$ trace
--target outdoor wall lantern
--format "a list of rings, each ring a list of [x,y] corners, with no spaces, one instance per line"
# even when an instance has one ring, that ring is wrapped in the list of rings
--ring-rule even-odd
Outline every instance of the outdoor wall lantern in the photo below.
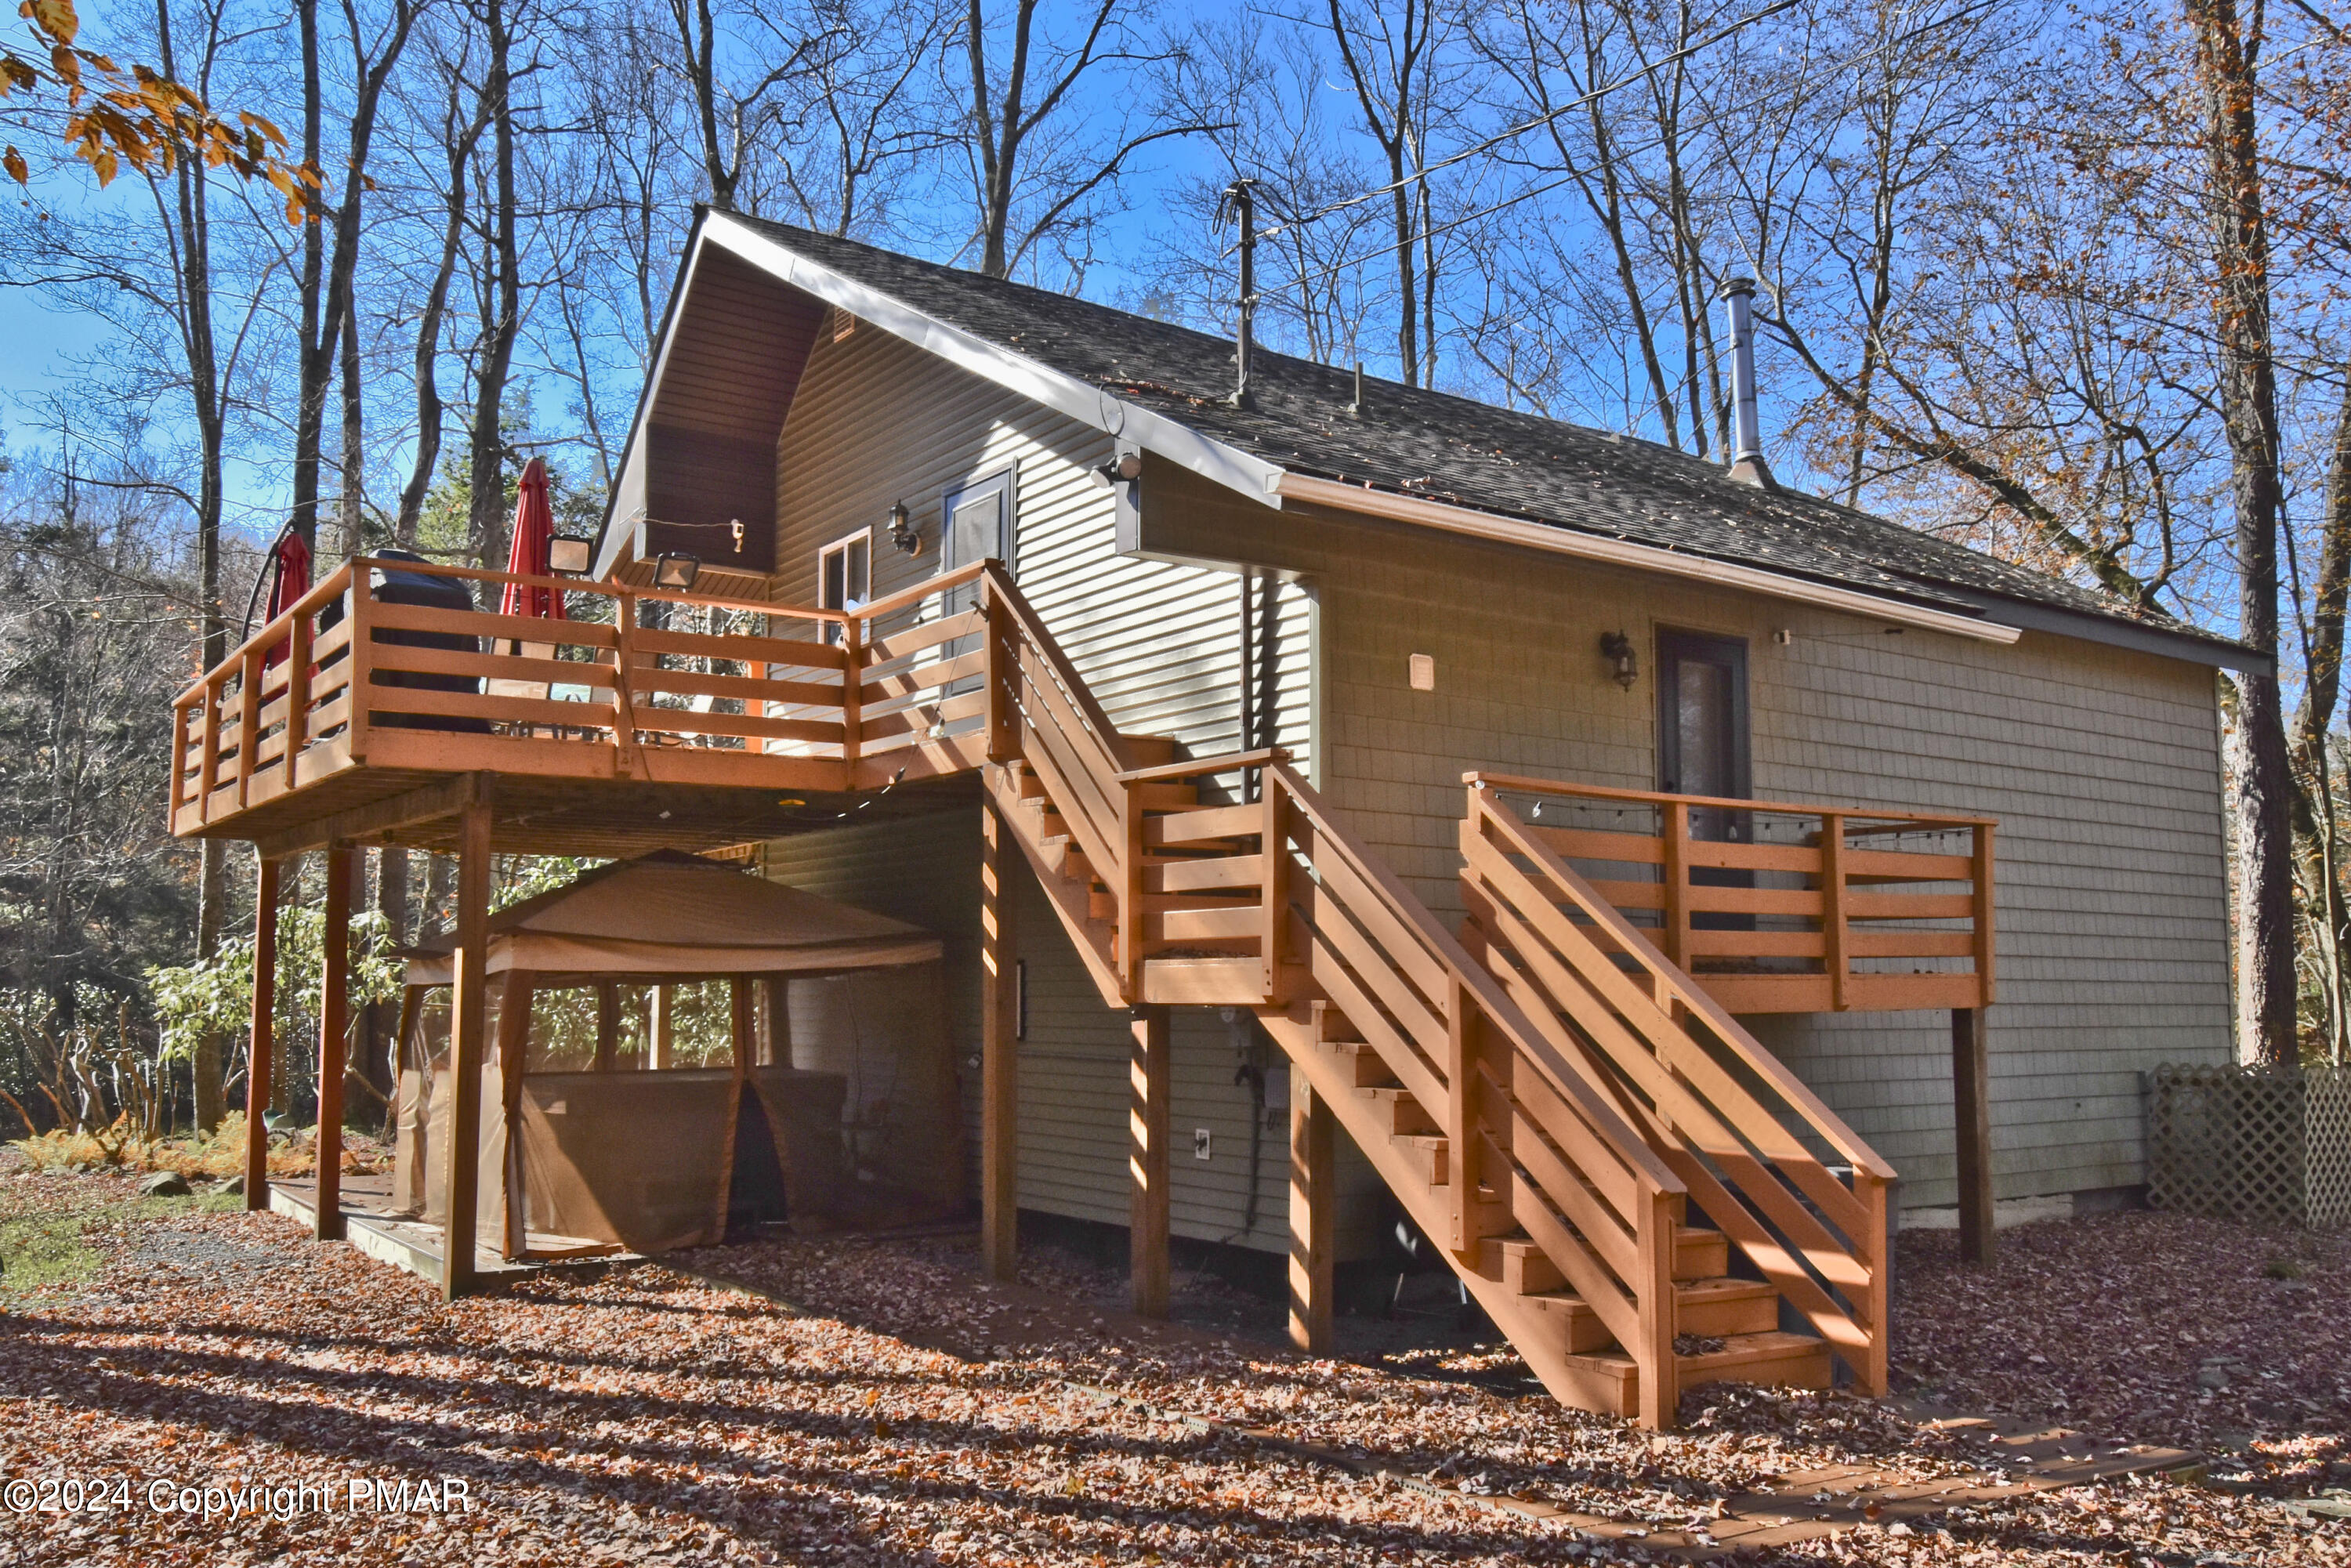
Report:
[[[557,535],[549,538],[548,558],[549,569],[551,573],[566,575],[584,575],[590,570],[592,541],[585,537]]]
[[[919,553],[922,547],[920,536],[913,529],[910,514],[902,499],[893,503],[889,514],[891,541],[897,550],[904,554],[912,555]]]
[[[1625,632],[1620,631],[1602,634],[1600,650],[1604,658],[1608,661],[1614,679],[1621,687],[1630,690],[1638,676],[1635,647]]]
[[[700,564],[698,558],[684,552],[664,552],[656,556],[654,561],[654,586],[663,589],[686,591],[692,589],[698,575]]]

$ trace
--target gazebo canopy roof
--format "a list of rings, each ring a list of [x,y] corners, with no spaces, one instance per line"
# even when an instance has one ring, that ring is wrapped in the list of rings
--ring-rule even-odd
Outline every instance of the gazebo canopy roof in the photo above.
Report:
[[[491,915],[486,972],[529,971],[542,986],[635,977],[672,979],[749,974],[810,973],[914,965],[940,958],[940,940],[920,928],[679,852],[664,850],[588,871],[568,883]],[[447,985],[454,977],[454,936],[445,934],[408,953],[410,986]]]

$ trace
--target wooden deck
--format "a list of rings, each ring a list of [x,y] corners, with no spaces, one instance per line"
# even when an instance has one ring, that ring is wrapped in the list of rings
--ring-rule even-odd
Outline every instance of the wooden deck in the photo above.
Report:
[[[1717,1379],[1827,1385],[1833,1356],[1868,1391],[1886,1385],[1888,1166],[1738,1022],[1738,1012],[1949,1009],[1976,1209],[1991,1212],[1981,1105],[1981,1011],[1992,994],[1992,823],[1970,817],[1662,795],[1495,774],[1469,774],[1459,841],[1466,922],[1442,924],[1274,751],[1182,760],[1167,741],[1123,735],[1000,567],[982,562],[853,613],[559,581],[584,618],[559,622],[381,602],[369,560],[340,570],[178,699],[174,829],[253,840],[265,856],[256,953],[274,951],[273,857],[316,845],[395,841],[458,851],[455,1148],[471,1147],[486,1013],[481,978],[492,850],[622,854],[664,843],[701,849],[987,798],[981,961],[1001,981],[1019,962],[1000,890],[1014,856],[1029,863],[1104,1003],[1131,1019],[1129,1136],[1136,1310],[1163,1313],[1167,1290],[1170,1006],[1248,1008],[1292,1066],[1291,1210],[1305,1237],[1329,1236],[1332,1132],[1342,1126],[1547,1385],[1570,1403],[1669,1423],[1680,1388]],[[984,1021],[982,1184],[989,1266],[1009,1268],[1018,1092],[1001,982]],[[1331,1310],[1328,1240],[1292,1257],[1297,1333],[1311,1345]],[[442,1279],[452,1293],[475,1281],[470,1161],[450,1168],[455,1219]],[[340,1082],[340,1030],[321,1027],[321,1082]],[[548,581],[434,567],[471,582]]]
[[[451,849],[458,809],[495,779],[496,839],[502,852],[630,855],[660,847],[701,849],[976,800],[984,617],[977,608],[942,614],[940,597],[977,579],[976,566],[853,613],[360,558],[342,567],[176,698],[171,818],[175,834],[246,839],[273,856],[335,841]],[[555,587],[577,619],[545,620],[385,602],[379,568],[473,583]]]
[[[1523,842],[1547,850],[1580,920],[1592,925],[1603,903],[1731,1014],[1979,1009],[1993,1000],[1993,820],[1977,817],[1665,794],[1472,771],[1462,839],[1473,892],[1479,878],[1479,823],[1500,816],[1513,820]],[[1630,954],[1630,946],[1611,937],[1603,946]]]

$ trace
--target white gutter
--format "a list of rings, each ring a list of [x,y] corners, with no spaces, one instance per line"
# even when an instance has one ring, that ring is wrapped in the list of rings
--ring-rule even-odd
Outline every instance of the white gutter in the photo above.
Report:
[[[2018,642],[2021,630],[1988,621],[1671,550],[1507,517],[1346,483],[1283,473],[1270,486],[1281,500],[1322,506],[1642,570],[1688,579],[1876,620],[2004,645]]]
[[[934,319],[787,248],[724,214],[713,212],[705,222],[702,237],[817,298],[964,369],[1110,435],[1123,438],[1187,469],[1268,505],[1280,506],[1274,487],[1281,468],[1201,434],[1156,413],[1128,403],[1082,381],[1040,365],[1030,359]]]

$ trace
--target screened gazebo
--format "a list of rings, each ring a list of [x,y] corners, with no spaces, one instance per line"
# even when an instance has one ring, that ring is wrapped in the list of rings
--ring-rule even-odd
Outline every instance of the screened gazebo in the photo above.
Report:
[[[485,970],[496,1041],[481,1069],[475,1233],[511,1261],[659,1250],[714,1243],[766,1223],[810,1230],[939,1218],[963,1207],[960,1159],[938,1157],[961,1136],[955,1076],[945,1024],[937,937],[906,924],[768,881],[735,865],[666,850],[601,867],[490,916]],[[411,952],[401,1028],[394,1209],[445,1228],[458,1128],[446,1026],[456,961],[446,942]]]

